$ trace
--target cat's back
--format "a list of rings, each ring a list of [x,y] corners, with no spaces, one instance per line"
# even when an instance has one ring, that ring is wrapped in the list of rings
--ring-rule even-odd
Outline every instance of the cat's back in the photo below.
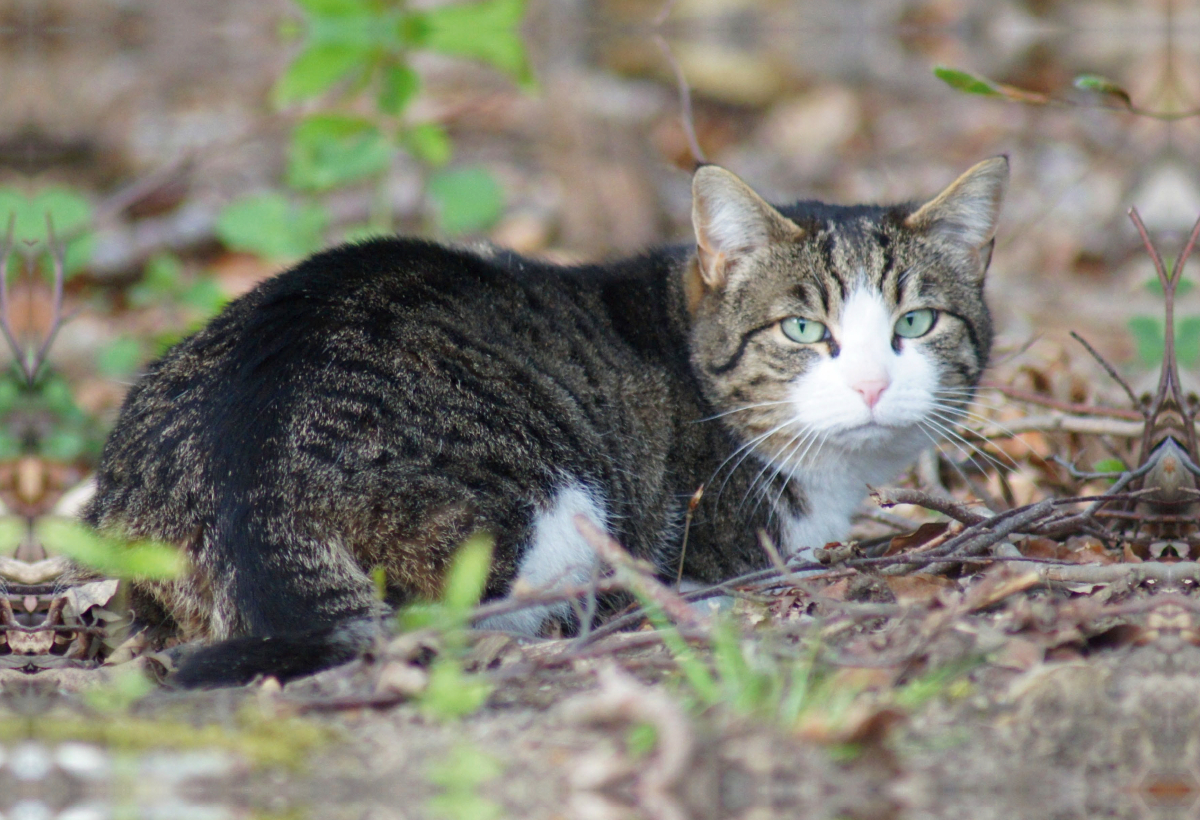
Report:
[[[663,399],[656,375],[616,335],[595,278],[508,254],[495,255],[410,239],[384,239],[328,250],[269,280],[228,306],[216,320],[156,361],[130,393],[105,451],[89,520],[101,526],[118,523],[136,533],[182,541],[215,512],[219,495],[263,484],[246,460],[250,452],[271,470],[296,473],[328,490],[330,483],[367,483],[401,467],[419,472],[466,468],[472,459],[437,457],[457,445],[470,446],[485,480],[554,462],[566,463],[602,448],[603,430],[630,426]],[[505,464],[505,443],[509,453],[537,450],[536,464]]]

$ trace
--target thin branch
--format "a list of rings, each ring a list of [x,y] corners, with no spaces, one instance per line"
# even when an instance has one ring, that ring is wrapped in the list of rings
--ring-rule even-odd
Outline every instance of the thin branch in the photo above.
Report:
[[[602,531],[585,516],[579,513],[573,518],[576,528],[600,558],[612,566],[617,580],[646,600],[652,600],[673,621],[685,626],[701,627],[705,619],[675,592],[653,577],[652,571],[645,569],[615,540]]]
[[[1047,396],[996,383],[985,383],[980,385],[980,389],[988,389],[995,390],[1014,400],[1035,404],[1063,411],[1074,415],[1093,416],[1103,416],[1134,421],[1144,421],[1144,415],[1140,411],[1080,404],[1058,400]]]
[[[13,354],[22,374],[26,374],[25,352],[16,337],[11,324],[8,284],[8,266],[15,242],[15,230],[16,212],[10,214],[3,243],[0,247],[0,331]]]
[[[694,119],[690,87],[680,65],[674,56],[667,41],[662,35],[656,34],[654,39],[674,73],[680,98],[681,112],[681,122],[693,159],[697,166],[704,164],[707,160],[699,144],[694,125]],[[669,13],[670,3],[664,11]]]
[[[65,277],[65,247],[57,241],[51,215],[46,214],[47,242],[52,260],[54,280],[54,289],[51,324],[47,334],[30,365],[27,374],[28,384],[32,387],[38,373],[45,361],[50,349],[63,323],[63,308]]]
[[[875,490],[870,494],[881,507],[891,507],[897,504],[907,504],[916,505],[945,515],[966,525],[977,525],[989,520],[995,516],[982,514],[949,498],[934,496],[923,491],[903,488],[890,488]]]
[[[1093,347],[1083,337],[1073,330],[1068,333],[1085,348],[1089,353],[1102,367],[1106,372],[1124,391],[1133,406],[1137,407],[1139,403],[1132,389],[1124,379],[1120,376],[1112,365]]]
[[[682,580],[687,547],[691,524],[696,510],[703,496],[705,486],[703,482],[689,500],[685,516],[683,535],[675,585],[677,591],[680,587]]]
[[[1049,413],[1043,415],[1020,418],[1009,421],[1003,425],[997,424],[991,427],[962,427],[963,432],[967,437],[983,440],[998,438],[1010,438],[1025,432],[1063,432],[1090,435],[1109,435],[1126,438],[1137,438],[1142,436],[1146,424],[1142,421],[1128,421],[1106,418],[1072,416],[1061,413]]]

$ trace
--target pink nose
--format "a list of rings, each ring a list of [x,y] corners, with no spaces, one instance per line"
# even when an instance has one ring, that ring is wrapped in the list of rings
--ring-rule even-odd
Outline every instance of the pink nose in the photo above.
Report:
[[[882,394],[890,386],[890,381],[885,379],[878,380],[870,380],[859,382],[851,387],[862,396],[864,401],[869,409],[873,409]]]

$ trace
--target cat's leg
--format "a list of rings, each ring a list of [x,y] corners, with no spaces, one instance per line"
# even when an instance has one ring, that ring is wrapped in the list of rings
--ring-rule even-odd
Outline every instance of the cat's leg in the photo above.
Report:
[[[513,585],[525,593],[583,586],[589,582],[597,559],[594,551],[579,531],[575,522],[575,515],[582,515],[604,530],[608,518],[605,501],[600,492],[579,482],[571,482],[555,492],[549,501],[534,516],[528,541],[521,553]],[[515,612],[495,616],[477,623],[478,628],[499,630],[537,635],[548,617],[563,618],[569,614],[570,604],[563,602],[528,607]]]

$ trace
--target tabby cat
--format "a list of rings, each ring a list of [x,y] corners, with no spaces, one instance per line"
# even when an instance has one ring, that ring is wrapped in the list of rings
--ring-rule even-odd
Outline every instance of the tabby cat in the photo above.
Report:
[[[773,208],[733,174],[711,164],[697,169],[693,183],[694,242],[607,264],[563,267],[501,251],[467,250],[411,239],[382,239],[330,249],[265,282],[154,363],[128,396],[102,455],[96,493],[82,517],[104,531],[170,541],[187,550],[192,570],[184,579],[135,587],[137,619],[184,641],[218,642],[184,654],[175,678],[182,685],[231,685],[268,673],[286,679],[347,660],[373,640],[381,608],[371,570],[385,569],[388,605],[435,596],[456,547],[477,530],[497,539],[486,596],[505,596],[518,578],[532,588],[587,582],[596,558],[572,522],[581,513],[673,580],[680,557],[681,526],[689,496],[707,484],[690,529],[683,576],[704,583],[765,565],[755,531],[764,527],[790,557],[843,537],[868,485],[891,480],[963,410],[988,358],[992,330],[982,291],[1009,164],[999,156],[977,164],[927,204],[843,207],[812,202]],[[541,606],[494,618],[483,626],[533,634],[568,607]]]

